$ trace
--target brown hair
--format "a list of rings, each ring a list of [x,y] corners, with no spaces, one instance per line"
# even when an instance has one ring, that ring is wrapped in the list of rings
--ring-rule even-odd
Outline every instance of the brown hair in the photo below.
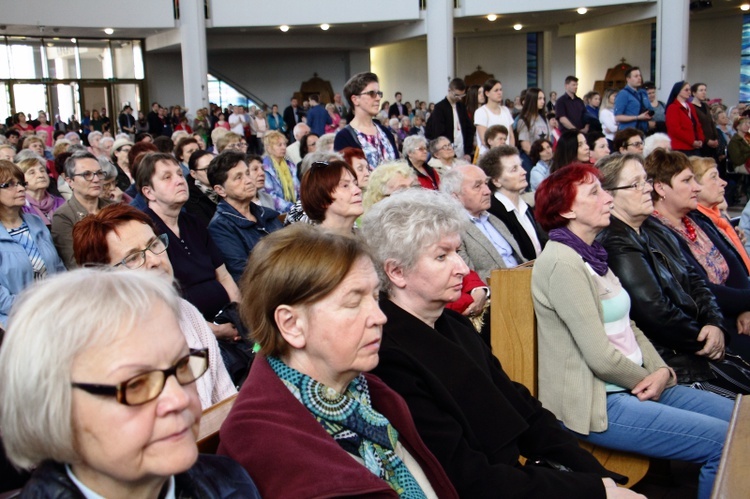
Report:
[[[10,181],[11,179],[15,179],[19,182],[25,182],[25,176],[22,170],[15,164],[10,161],[4,160],[0,160],[0,182],[4,183]]]
[[[282,305],[305,305],[314,303],[324,298],[336,289],[359,258],[372,258],[367,247],[362,239],[300,223],[267,235],[254,247],[240,283],[243,298],[239,306],[241,317],[250,330],[252,339],[260,345],[260,354],[268,356],[284,355],[290,348],[281,335],[274,317],[276,309]]]
[[[667,151],[661,148],[657,148],[645,159],[644,166],[648,176],[656,182],[664,184],[672,185],[672,179],[687,168],[692,170],[690,161],[686,155],[680,152],[674,151]],[[655,202],[660,198],[655,188],[652,192],[652,200]]]
[[[333,202],[332,195],[341,180],[344,170],[348,171],[356,182],[357,177],[356,173],[348,163],[340,160],[334,160],[327,162],[314,162],[302,178],[300,190],[300,197],[304,211],[312,221],[322,222],[325,218],[326,211]]]
[[[717,163],[713,158],[707,157],[694,156],[689,158],[692,170],[695,176],[697,182],[701,183],[702,178],[705,173],[712,168],[717,167]]]

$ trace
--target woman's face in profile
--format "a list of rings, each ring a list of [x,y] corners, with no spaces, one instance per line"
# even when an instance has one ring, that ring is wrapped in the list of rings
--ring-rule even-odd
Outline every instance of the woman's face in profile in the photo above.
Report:
[[[157,398],[139,406],[128,406],[118,403],[114,397],[91,394],[80,389],[74,389],[72,393],[72,419],[74,426],[75,447],[81,459],[81,463],[71,463],[75,475],[85,483],[99,483],[111,480],[122,483],[162,478],[186,471],[194,464],[197,458],[196,440],[201,412],[201,408],[195,384],[181,386],[173,375],[166,380],[163,391]],[[162,302],[157,302],[130,329],[121,331],[111,343],[89,347],[74,359],[71,375],[73,382],[114,385],[149,371],[170,368],[189,352],[174,312]]]

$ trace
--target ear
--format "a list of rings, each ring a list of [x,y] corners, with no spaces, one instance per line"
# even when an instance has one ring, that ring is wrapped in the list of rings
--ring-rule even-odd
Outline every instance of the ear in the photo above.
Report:
[[[216,186],[212,186],[213,190],[222,198],[226,198],[226,192],[223,186],[221,185],[214,185]]]
[[[151,186],[146,185],[142,187],[141,192],[144,197],[149,201],[156,201],[156,198],[154,194],[153,190]]]
[[[279,305],[274,312],[274,319],[279,330],[285,341],[294,349],[301,349],[305,347],[306,343],[305,330],[306,332],[307,315],[300,306]]]
[[[64,179],[67,184],[72,188],[73,178],[69,177],[65,175],[64,174]]]
[[[502,188],[501,187],[501,181],[500,183],[499,179],[493,179],[495,178],[491,179],[492,184],[498,189]]]
[[[576,214],[572,210],[564,213],[560,213],[560,216],[567,219],[572,220],[577,218]]]
[[[197,173],[193,170],[189,170],[189,175],[193,178],[197,180]]]
[[[664,183],[660,182],[654,182],[654,186],[653,184],[654,189],[660,197],[664,198],[666,194],[666,190],[667,186]]]
[[[399,264],[393,259],[387,259],[384,264],[384,270],[388,278],[393,286],[397,288],[402,289],[406,286],[406,282],[405,273],[403,266]]]

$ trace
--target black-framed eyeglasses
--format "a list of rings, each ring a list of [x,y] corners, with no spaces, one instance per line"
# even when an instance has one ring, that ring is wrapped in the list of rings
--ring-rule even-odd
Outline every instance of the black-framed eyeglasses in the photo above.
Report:
[[[452,96],[457,99],[461,99],[465,98],[467,94],[466,93],[462,94],[458,94],[454,91],[452,91]]]
[[[644,191],[646,186],[649,185],[653,188],[654,180],[652,179],[645,180],[639,181],[633,183],[629,185],[613,187],[606,190],[612,191],[619,190],[631,189]]]
[[[71,175],[72,177],[81,176],[84,180],[89,181],[93,180],[95,176],[100,179],[104,181],[107,177],[107,173],[102,170],[96,171],[85,171],[81,173],[75,173]]]
[[[114,396],[119,404],[131,406],[142,405],[155,399],[161,394],[169,377],[174,375],[180,385],[184,386],[194,382],[206,372],[209,366],[208,357],[208,349],[191,349],[189,354],[181,358],[170,368],[162,370],[154,370],[143,373],[115,385],[104,385],[72,382],[71,386],[95,395]]]
[[[638,142],[626,143],[626,147],[632,147],[641,148],[644,146],[644,142],[642,141],[636,141]]]
[[[382,98],[384,94],[382,93],[384,92],[380,91],[370,90],[372,91],[363,92],[357,95],[361,96],[368,95],[370,98],[374,99],[377,97]]]
[[[19,186],[26,188],[28,184],[26,181],[20,181],[13,180],[4,183],[0,183],[0,189],[13,188],[15,188]]]
[[[198,172],[207,171],[208,169],[208,167],[204,167],[206,168],[195,168],[194,171]]]
[[[454,149],[454,145],[452,143],[448,143],[438,148],[438,150],[444,150],[442,151],[452,150]]]
[[[167,234],[161,234],[155,238],[143,249],[129,254],[118,263],[113,266],[115,267],[124,266],[129,269],[137,269],[144,265],[146,261],[146,251],[149,251],[155,255],[159,255],[163,253],[167,250],[169,241]]]

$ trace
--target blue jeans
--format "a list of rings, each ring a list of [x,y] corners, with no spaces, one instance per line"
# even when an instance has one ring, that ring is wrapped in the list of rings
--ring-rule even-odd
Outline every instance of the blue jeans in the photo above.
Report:
[[[687,461],[702,464],[699,479],[698,498],[709,498],[717,471],[734,403],[728,399],[712,393],[682,386],[675,386],[664,391],[658,401],[642,401],[628,392],[616,393],[607,396],[607,407],[608,427],[606,431],[584,435],[573,432],[579,439],[608,448],[632,452],[651,457]]]

